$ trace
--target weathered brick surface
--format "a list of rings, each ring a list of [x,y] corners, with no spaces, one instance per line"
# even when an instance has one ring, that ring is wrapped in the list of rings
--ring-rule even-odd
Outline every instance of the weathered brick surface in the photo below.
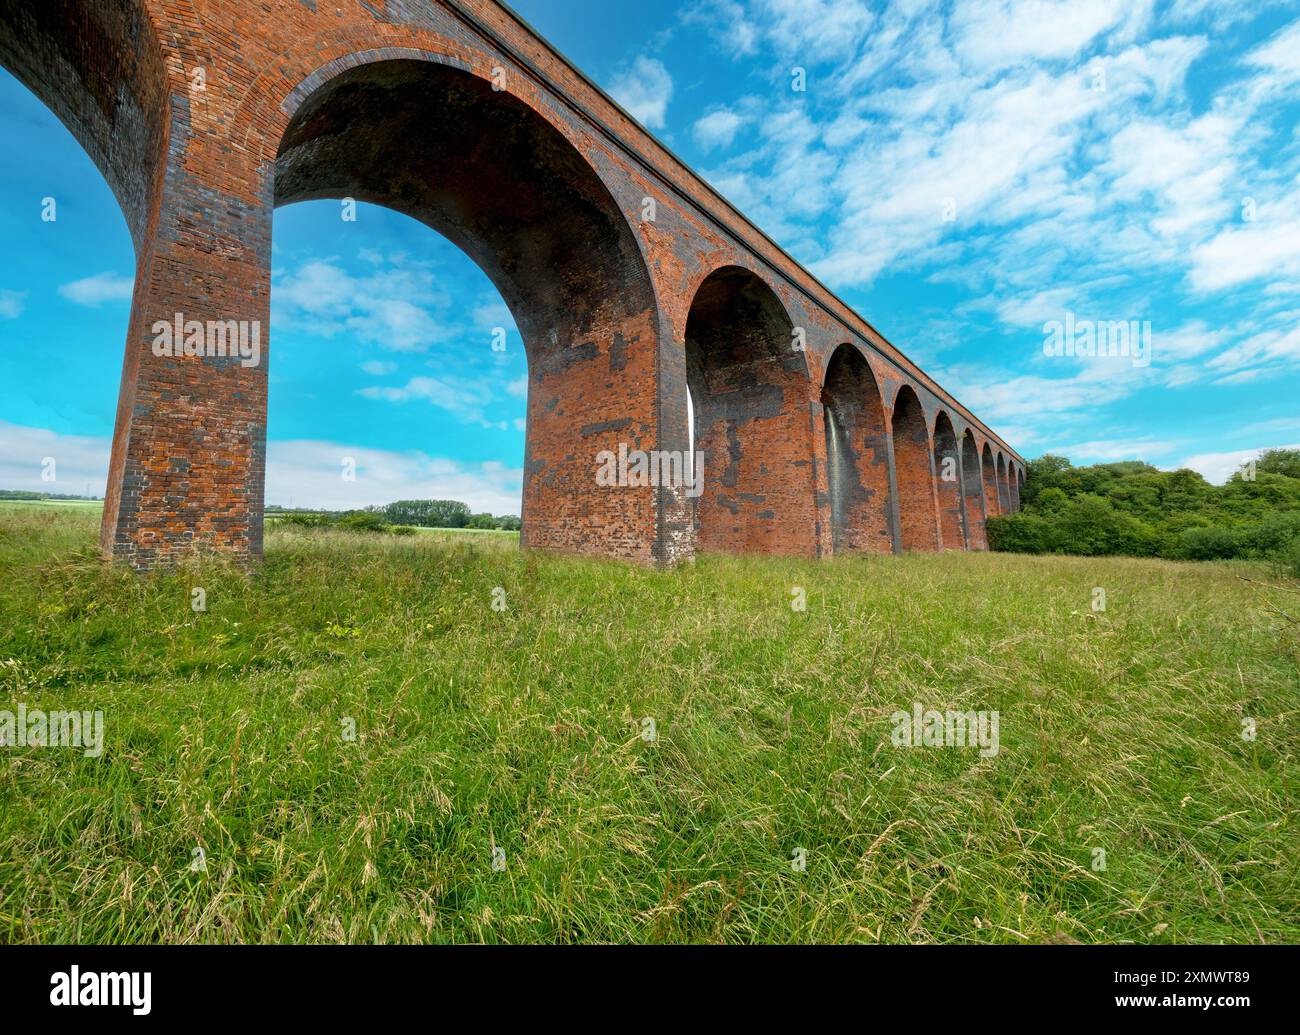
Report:
[[[895,462],[901,548],[907,551],[933,551],[940,547],[936,491],[936,473],[933,466],[933,449],[924,412],[915,390],[909,385],[904,385],[898,390],[892,409],[892,437]]]
[[[967,550],[965,506],[960,482],[961,476],[960,458],[955,432],[951,420],[946,413],[941,411],[936,418],[933,434],[933,452],[938,500],[942,550]]]
[[[779,299],[756,274],[738,267],[724,267],[708,276],[696,291],[686,324],[685,346],[688,383],[695,414],[696,448],[704,457],[704,490],[696,505],[697,546],[704,551],[816,554],[816,521],[807,390],[810,381],[805,352],[793,348],[793,326]]]
[[[981,451],[981,466],[986,516],[992,517],[1000,515],[1004,512],[1000,504],[998,481],[993,450],[986,440]]]
[[[986,518],[985,499],[980,463],[980,454],[973,434],[969,430],[963,435],[961,453],[962,481],[968,532],[968,548],[974,550],[988,550],[988,545],[985,522]]]
[[[671,564],[701,548],[824,556],[838,550],[979,548],[983,514],[1018,508],[1019,459],[969,412],[693,174],[507,10],[490,0],[0,0],[0,61],[36,92],[78,137],[121,201],[137,251],[137,279],[124,362],[102,537],[104,551],[145,569],[198,549],[224,550],[250,562],[260,556],[265,462],[272,212],[277,205],[310,198],[358,198],[401,210],[445,234],[478,262],[502,292],[526,342],[530,373],[523,515],[525,545]],[[605,488],[595,482],[596,454],[619,448],[687,451],[687,386],[697,390],[697,432],[706,456],[706,493],[696,502],[679,487]],[[180,313],[192,321],[251,321],[261,326],[261,362],[254,367],[226,357],[154,356],[152,327]],[[935,481],[939,463],[961,441],[962,490]]]
[[[1000,511],[1004,514],[1012,513],[1011,501],[1008,477],[1007,460],[1005,456],[999,452],[996,458],[996,466],[997,486]]]
[[[887,553],[895,549],[894,516],[891,504],[889,439],[886,432],[883,400],[867,359],[857,347],[845,344],[836,349],[829,363],[822,394],[833,546],[835,552]]]

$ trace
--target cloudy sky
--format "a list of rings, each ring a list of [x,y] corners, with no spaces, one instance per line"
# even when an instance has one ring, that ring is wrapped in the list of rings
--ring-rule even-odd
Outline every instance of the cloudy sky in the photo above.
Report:
[[[1217,481],[1257,449],[1300,443],[1300,4],[1249,0],[986,0],[876,4],[861,0],[515,1],[518,11],[744,212],[1027,456],[1059,452],[1078,462],[1141,458],[1163,467],[1191,466]],[[433,232],[395,213],[362,206],[356,223],[342,223],[336,202],[280,209],[275,220],[268,502],[350,506],[408,496],[449,496],[498,513],[518,512],[526,371],[521,343],[499,295],[474,264]],[[104,181],[58,122],[8,75],[0,77],[0,238],[0,488],[40,488],[41,459],[56,456],[62,491],[102,493],[134,267],[128,232]],[[1044,355],[1045,326],[1069,320],[1150,324],[1151,361]],[[337,477],[343,456],[358,459],[357,483]],[[58,222],[41,221],[41,198],[59,199]],[[497,327],[507,331],[505,352],[490,348]]]

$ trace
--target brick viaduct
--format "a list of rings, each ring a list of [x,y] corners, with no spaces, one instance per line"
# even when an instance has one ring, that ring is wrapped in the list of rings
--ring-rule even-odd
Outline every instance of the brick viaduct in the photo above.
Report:
[[[269,322],[272,214],[276,206],[311,199],[357,199],[400,210],[445,235],[482,266],[511,309],[525,343],[529,368],[523,511],[525,546],[671,564],[700,550],[825,556],[833,553],[986,548],[984,517],[1017,509],[1024,460],[693,173],[509,10],[494,0],[0,0],[0,61],[56,113],[95,161],[120,202],[134,241],[137,269],[101,535],[103,551],[145,569],[200,547],[229,552],[250,563],[262,553],[269,341],[255,367],[228,356],[156,356],[154,323],[175,320]],[[693,500],[681,487],[609,488],[596,485],[596,454],[620,448],[688,452],[688,388],[705,472],[703,495]]]

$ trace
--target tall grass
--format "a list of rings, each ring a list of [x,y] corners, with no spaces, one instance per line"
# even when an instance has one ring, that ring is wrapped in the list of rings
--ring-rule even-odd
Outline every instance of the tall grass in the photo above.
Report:
[[[392,537],[271,529],[265,564],[251,578],[215,561],[144,579],[96,557],[94,515],[50,507],[0,512],[0,708],[103,709],[107,744],[98,760],[68,748],[0,748],[0,940],[39,942],[784,942],[1295,941],[1300,935],[1299,643],[1289,620],[1299,599],[1263,567],[979,554],[809,561],[709,557],[670,573],[520,552],[507,537]],[[893,747],[890,714],[913,706],[999,711],[1001,752]],[[206,590],[207,612],[191,611],[193,587]],[[1092,610],[1094,586],[1106,589],[1106,611]],[[807,610],[792,609],[795,587],[806,591]]]

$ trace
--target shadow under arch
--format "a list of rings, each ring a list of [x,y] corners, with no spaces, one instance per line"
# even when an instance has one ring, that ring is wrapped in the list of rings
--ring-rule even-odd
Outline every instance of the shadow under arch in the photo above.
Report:
[[[693,296],[685,327],[685,351],[688,388],[693,405],[695,450],[703,454],[703,488],[694,506],[697,549],[705,552],[813,554],[816,549],[816,515],[812,478],[812,448],[808,405],[810,380],[805,352],[794,348],[793,323],[778,296],[757,274],[740,266],[725,266],[706,275]]]
[[[962,474],[968,544],[970,550],[987,550],[986,514],[979,453],[973,433],[968,429],[962,437]]]
[[[654,425],[657,306],[648,270],[627,218],[594,168],[545,117],[518,97],[455,64],[429,58],[375,56],[322,80],[318,76],[290,95],[291,115],[275,163],[274,205],[311,200],[352,198],[400,211],[432,228],[463,250],[493,282],[511,311],[525,344],[529,370],[522,544],[531,547],[602,552],[649,562],[657,504],[652,490],[596,486],[597,456],[634,445]]]
[[[929,435],[923,409],[916,391],[905,383],[897,390],[891,415],[891,423],[898,501],[901,550],[932,552],[939,547],[939,532],[935,508],[934,473]]]
[[[981,473],[983,485],[986,517],[994,517],[1003,514],[999,500],[998,482],[992,447],[985,441],[981,457]]]
[[[1012,511],[1010,500],[1010,492],[1008,482],[1008,472],[1006,456],[1000,451],[996,455],[996,474],[1000,513],[1009,515]]]
[[[882,396],[869,364],[859,349],[848,343],[837,346],[827,366],[821,395],[825,431],[833,549],[836,554],[852,552],[887,553],[894,551],[893,516],[890,487],[888,438]]]
[[[936,416],[933,440],[936,494],[938,499],[941,540],[943,550],[963,550],[967,548],[967,524],[961,485],[961,459],[954,427],[948,414],[941,409]]]

